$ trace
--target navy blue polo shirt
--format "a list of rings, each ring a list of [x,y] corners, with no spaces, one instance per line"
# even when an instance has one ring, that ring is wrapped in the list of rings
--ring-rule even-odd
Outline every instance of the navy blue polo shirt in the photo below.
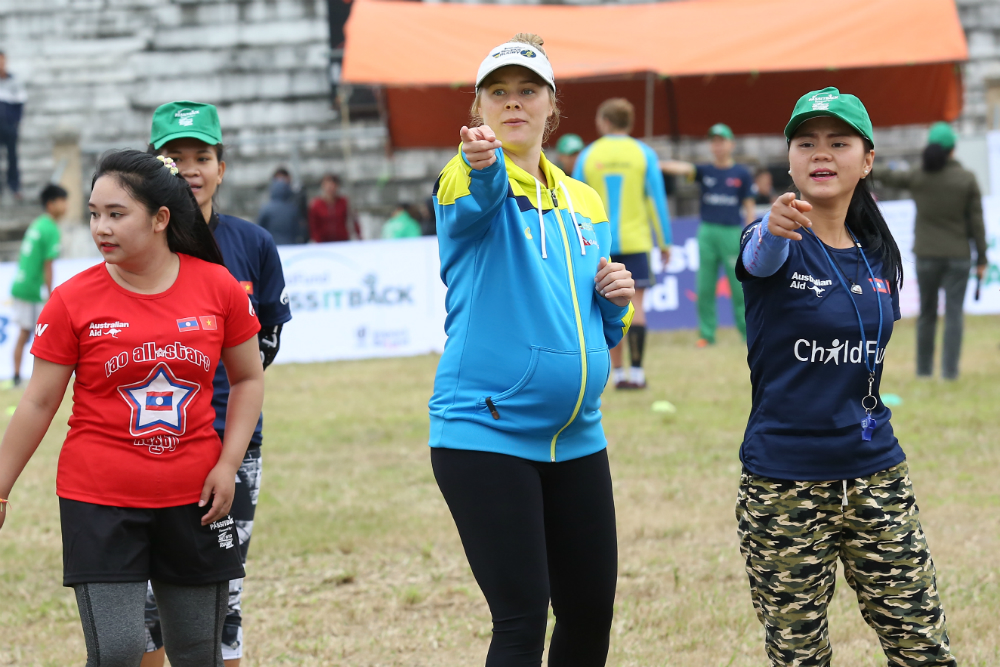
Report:
[[[856,277],[863,294],[854,295],[842,285],[816,237],[804,232],[802,241],[790,241],[788,258],[773,276],[758,278],[750,275],[742,265],[742,247],[736,270],[745,294],[749,368],[752,387],[752,407],[740,453],[742,464],[752,473],[769,478],[803,481],[825,481],[865,477],[893,466],[906,459],[890,425],[891,411],[879,400],[873,415],[878,423],[870,442],[862,440],[861,421],[866,417],[861,402],[868,392],[868,371],[864,362],[858,317],[850,300],[856,301],[863,321],[870,360],[874,358],[879,319],[877,299],[882,302],[883,322],[873,393],[878,397],[885,350],[892,333],[894,321],[900,318],[897,288],[882,273],[880,251],[865,251],[877,281],[874,285],[862,260],[859,271],[857,249],[826,249],[841,268],[847,285]],[[741,245],[745,246],[761,222],[756,222],[743,233]]]
[[[741,209],[744,199],[756,197],[757,189],[750,171],[744,166],[736,164],[729,168],[722,169],[710,164],[696,166],[695,180],[701,186],[700,217],[702,221],[718,224],[742,227],[746,222]]]
[[[245,220],[231,216],[214,214],[210,225],[223,256],[227,269],[245,288],[255,309],[262,329],[291,321],[291,313],[280,259],[274,242],[270,234],[262,228]],[[214,427],[220,433],[224,431],[230,387],[225,368],[220,360],[214,379],[212,404],[216,412]],[[262,443],[262,414],[255,428],[249,447],[259,447]]]

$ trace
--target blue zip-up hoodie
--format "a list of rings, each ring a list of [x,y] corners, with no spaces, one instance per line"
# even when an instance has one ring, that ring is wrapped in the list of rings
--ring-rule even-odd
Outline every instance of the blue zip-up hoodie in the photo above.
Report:
[[[472,171],[461,152],[443,169],[434,190],[442,279],[448,288],[446,330],[448,339],[438,367],[430,410],[430,446],[496,452],[537,461],[563,461],[589,455],[607,447],[601,423],[600,400],[610,372],[609,348],[619,344],[633,318],[633,306],[619,307],[597,293],[594,280],[601,257],[610,258],[611,232],[601,199],[591,187],[572,179],[542,156],[540,165],[547,182],[542,183],[504,157],[502,149],[496,149],[497,161],[488,168]]]

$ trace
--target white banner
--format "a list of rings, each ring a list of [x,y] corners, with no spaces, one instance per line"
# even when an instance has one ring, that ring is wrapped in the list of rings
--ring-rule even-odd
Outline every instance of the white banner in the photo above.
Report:
[[[436,237],[423,238],[388,241],[366,241],[279,247],[293,318],[283,329],[281,348],[275,363],[309,362],[376,357],[413,355],[444,350],[444,287],[439,277],[439,259]],[[13,377],[13,354],[19,331],[14,315],[10,290],[16,271],[16,263],[0,263],[0,380]],[[96,258],[61,259],[54,262],[54,282],[58,285],[101,260]],[[22,363],[22,377],[30,376],[33,358],[26,348]]]
[[[980,300],[975,300],[976,275],[971,272],[965,300],[965,312],[971,314],[1000,314],[1000,195],[983,197],[982,201],[987,240],[989,265],[980,286]],[[919,292],[916,277],[915,259],[913,252],[914,227],[916,212],[915,203],[911,200],[880,202],[880,207],[898,245],[903,259],[904,286],[900,293],[900,306],[903,317],[916,316],[919,312]],[[943,313],[944,304],[942,297],[939,301],[939,311]]]
[[[283,328],[281,348],[275,363],[305,362],[374,357],[413,355],[444,350],[445,288],[439,277],[438,241],[433,236],[412,239],[385,241],[367,241],[279,247],[294,320]]]

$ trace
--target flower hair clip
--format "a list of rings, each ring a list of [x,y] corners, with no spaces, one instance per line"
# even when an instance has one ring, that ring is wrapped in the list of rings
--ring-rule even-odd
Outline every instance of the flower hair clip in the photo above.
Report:
[[[160,155],[156,158],[162,162],[164,166],[170,170],[171,175],[176,175],[180,172],[173,159],[166,156]]]

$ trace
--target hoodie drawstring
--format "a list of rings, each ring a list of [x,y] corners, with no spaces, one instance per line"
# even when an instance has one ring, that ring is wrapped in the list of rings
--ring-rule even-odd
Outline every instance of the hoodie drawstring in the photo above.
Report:
[[[541,195],[541,187],[540,183],[536,178],[536,198],[540,229],[541,239],[542,258],[547,259],[545,230],[545,227],[542,208]]]
[[[568,189],[562,181],[560,181],[559,186],[562,190],[566,198],[568,206],[573,223],[574,228],[577,234],[581,250],[581,254],[585,256],[586,252],[585,245],[581,230],[577,220],[574,207]]]
[[[848,505],[848,497],[847,480],[845,479],[841,481],[843,485],[842,506],[846,508]]]

